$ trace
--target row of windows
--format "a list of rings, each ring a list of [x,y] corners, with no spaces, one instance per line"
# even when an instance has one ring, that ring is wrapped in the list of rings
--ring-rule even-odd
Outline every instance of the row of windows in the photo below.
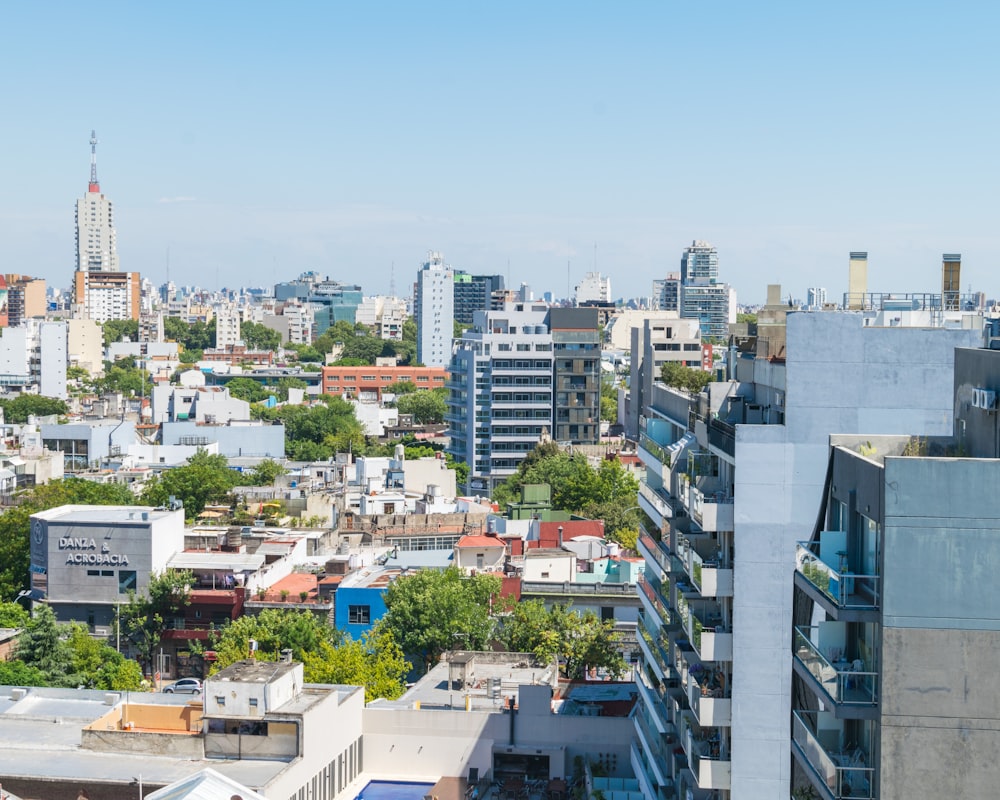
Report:
[[[334,760],[318,772],[294,794],[288,800],[332,800],[344,790],[363,770],[363,754],[362,739],[359,737]]]

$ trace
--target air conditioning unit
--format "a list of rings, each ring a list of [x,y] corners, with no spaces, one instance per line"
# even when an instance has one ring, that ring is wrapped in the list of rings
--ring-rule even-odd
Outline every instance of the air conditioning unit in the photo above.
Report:
[[[993,410],[996,406],[996,391],[981,388],[973,388],[972,407],[985,410]]]

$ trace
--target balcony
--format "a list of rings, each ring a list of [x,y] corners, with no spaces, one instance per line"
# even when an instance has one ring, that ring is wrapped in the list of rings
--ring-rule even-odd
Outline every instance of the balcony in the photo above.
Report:
[[[796,556],[796,582],[823,605],[835,619],[862,621],[876,621],[880,601],[879,596],[880,576],[860,574],[849,569],[845,548],[830,552],[831,547],[837,547],[836,543],[830,545],[821,538],[820,542],[798,542]],[[839,615],[839,611],[870,612],[849,616]]]
[[[670,468],[671,464],[671,457],[663,445],[658,443],[645,433],[640,433],[639,436],[640,459],[650,467],[657,471],[662,467]],[[643,459],[641,450],[645,450],[650,459]]]
[[[663,573],[669,574],[671,571],[670,553],[664,542],[655,540],[647,533],[641,533],[638,539],[638,551],[649,564],[656,564]]]
[[[733,496],[721,490],[706,491],[693,484],[690,490],[690,513],[697,524],[705,531],[734,531],[734,507]]]
[[[705,597],[731,597],[733,593],[733,570],[727,566],[719,566],[724,560],[724,554],[716,538],[678,536],[677,555],[684,567],[684,571],[699,594]]]
[[[651,765],[638,740],[633,738],[630,747],[630,760],[633,772],[639,784],[639,790],[644,798],[652,800],[676,800],[673,781],[668,779],[665,784],[658,785]]]
[[[669,643],[666,637],[651,624],[646,614],[640,614],[637,629],[639,635],[638,643],[651,667],[661,681],[668,681],[673,669],[669,655]]]
[[[670,496],[661,489],[653,489],[643,480],[639,485],[638,498],[639,506],[649,518],[658,524],[661,529],[665,527],[673,516],[673,511],[670,501]]]
[[[672,701],[666,683],[658,683],[654,685],[653,681],[645,675],[643,670],[637,670],[635,681],[640,699],[644,707],[649,711],[655,728],[663,734],[676,735],[676,729],[672,721],[673,717],[671,709]],[[678,682],[668,677],[667,681],[673,684]],[[677,693],[677,686],[671,690]]]
[[[871,707],[878,704],[879,673],[865,671],[861,661],[848,661],[839,657],[842,648],[833,645],[823,648],[823,630],[828,626],[835,630],[843,627],[843,623],[833,623],[817,626],[801,626],[794,629],[793,652],[796,671],[812,685],[814,690],[820,690],[833,705]],[[841,710],[836,708],[835,712],[838,717],[855,716],[848,713],[836,713]],[[825,648],[832,659],[823,653]]]
[[[727,455],[731,458],[735,458],[735,427],[725,422],[715,419],[709,421],[708,432],[708,443],[710,447],[719,450]]]
[[[645,577],[640,575],[637,582],[638,592],[642,605],[651,616],[657,618],[661,627],[671,631],[679,628],[679,624],[675,616],[671,614],[669,607],[664,603],[662,597]]]
[[[732,718],[732,703],[726,679],[721,671],[708,669],[699,664],[700,670],[695,670],[694,665],[688,669],[687,686],[687,695],[691,710],[701,727],[730,727]]]
[[[671,724],[669,731],[665,732],[658,731],[650,718],[642,707],[638,706],[633,716],[637,734],[657,784],[664,785],[670,780],[670,775],[664,769],[665,765],[669,763],[670,745],[674,740],[674,729]]]
[[[729,757],[727,743],[718,730],[710,734],[696,732],[686,714],[681,718],[681,742],[692,772],[700,790],[710,789],[729,790],[731,781],[731,763]]]
[[[710,600],[692,599],[679,595],[675,604],[682,629],[686,632],[691,645],[701,661],[732,661],[733,640],[732,633],[727,626],[723,624],[722,610],[720,604]]]
[[[817,736],[819,716],[824,712],[793,711],[793,727],[792,754],[809,776],[816,788],[826,800],[841,800],[841,798],[874,800],[874,771],[870,752],[852,744],[843,745],[844,736],[843,729],[823,728],[822,733]],[[834,750],[830,744],[835,738],[841,740]]]

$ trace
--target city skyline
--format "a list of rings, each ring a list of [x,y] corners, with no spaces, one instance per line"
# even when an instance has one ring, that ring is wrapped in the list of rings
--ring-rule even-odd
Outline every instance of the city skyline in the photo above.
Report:
[[[241,6],[242,15],[182,2],[166,10],[113,5],[9,9],[10,29],[22,31],[8,49],[6,150],[8,191],[0,203],[0,226],[10,262],[60,288],[70,285],[74,263],[73,203],[87,188],[89,130],[98,130],[101,188],[114,200],[120,266],[162,284],[168,276],[178,284],[266,286],[312,269],[378,294],[409,286],[428,250],[439,250],[456,268],[567,297],[589,270],[613,277],[615,297],[650,296],[652,281],[678,269],[682,250],[697,238],[718,247],[721,277],[736,287],[740,302],[763,303],[766,284],[781,282],[785,296],[824,286],[834,301],[846,290],[848,252],[869,251],[871,291],[939,291],[941,253],[962,252],[964,284],[995,298],[1000,239],[991,234],[990,189],[998,163],[991,147],[998,112],[984,102],[997,71],[987,40],[1000,11],[966,4],[940,12],[895,4],[807,9],[778,2],[763,10],[724,3],[705,10],[640,3],[625,10],[587,3],[472,9],[453,4],[278,9],[261,4]],[[961,56],[946,61],[927,57],[947,42],[962,40]],[[81,92],[75,73],[86,77],[92,88]]]

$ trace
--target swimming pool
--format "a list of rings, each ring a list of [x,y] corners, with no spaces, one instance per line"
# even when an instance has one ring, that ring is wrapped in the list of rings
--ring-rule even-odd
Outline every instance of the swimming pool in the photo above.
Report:
[[[434,784],[430,783],[386,781],[370,781],[354,800],[421,800],[432,788]]]

